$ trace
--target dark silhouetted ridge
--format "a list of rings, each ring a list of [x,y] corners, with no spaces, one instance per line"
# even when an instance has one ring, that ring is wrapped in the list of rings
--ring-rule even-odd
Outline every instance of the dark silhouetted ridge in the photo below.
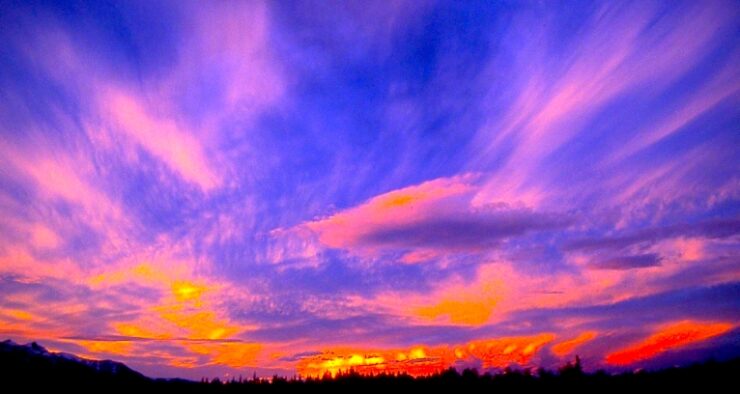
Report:
[[[338,373],[334,378],[328,374],[321,378],[291,379],[275,376],[270,379],[253,378],[248,380],[203,379],[199,382],[180,379],[151,379],[119,362],[90,360],[63,353],[52,353],[36,343],[20,345],[8,340],[0,343],[0,374],[7,387],[31,389],[46,388],[65,391],[91,388],[115,391],[134,388],[162,392],[195,393],[235,393],[305,391],[338,392],[436,392],[493,392],[497,393],[532,392],[623,392],[637,388],[665,392],[669,390],[699,390],[703,392],[721,392],[736,387],[736,377],[740,375],[740,359],[722,362],[709,361],[704,363],[655,371],[639,371],[615,374],[605,372],[585,373],[578,358],[554,372],[543,369],[505,370],[500,373],[480,373],[472,368],[460,372],[452,368],[434,375],[416,378],[403,374],[380,374],[366,377],[352,370]]]
[[[109,385],[122,386],[139,385],[149,382],[148,378],[122,363],[109,360],[90,360],[64,353],[52,353],[35,342],[25,345],[20,345],[9,340],[0,343],[0,373],[4,378],[24,382],[34,385],[43,384],[56,385],[60,387],[77,385],[90,386],[102,386]]]

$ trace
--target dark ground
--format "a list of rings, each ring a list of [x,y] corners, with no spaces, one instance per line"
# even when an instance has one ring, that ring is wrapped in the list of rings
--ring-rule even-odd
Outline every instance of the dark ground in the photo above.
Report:
[[[361,376],[350,371],[333,378],[298,380],[275,377],[271,380],[223,381],[217,380],[197,382],[182,380],[150,379],[118,362],[85,360],[74,356],[50,353],[37,344],[19,345],[6,341],[0,344],[0,378],[4,383],[3,392],[34,392],[38,390],[68,392],[129,392],[133,389],[144,392],[216,393],[283,392],[287,391],[374,392],[385,394],[400,392],[495,392],[506,393],[529,392],[623,392],[633,390],[664,392],[670,391],[713,393],[720,392],[737,393],[740,388],[740,359],[722,362],[711,361],[690,366],[651,371],[610,374],[603,372],[588,374],[583,372],[579,362],[566,365],[558,371],[526,371],[509,370],[495,374],[479,374],[474,370],[466,370],[461,373],[451,369],[432,376],[415,378],[405,375]]]

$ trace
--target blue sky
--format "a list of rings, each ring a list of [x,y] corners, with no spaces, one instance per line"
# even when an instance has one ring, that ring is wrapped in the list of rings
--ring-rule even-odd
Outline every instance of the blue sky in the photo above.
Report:
[[[427,371],[458,364],[495,368],[512,364],[553,366],[579,353],[591,368],[631,368],[737,355],[740,164],[737,158],[740,90],[737,2],[511,2],[105,2],[3,2],[0,6],[0,280],[0,334],[18,340],[38,340],[57,350],[121,360],[153,376],[233,375],[246,371],[312,374],[349,366],[377,370]]]

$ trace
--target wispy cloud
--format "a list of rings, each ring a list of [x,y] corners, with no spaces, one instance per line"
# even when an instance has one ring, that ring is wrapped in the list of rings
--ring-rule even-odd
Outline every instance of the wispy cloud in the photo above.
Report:
[[[156,118],[146,112],[137,101],[121,92],[110,92],[101,97],[100,107],[103,113],[109,112],[114,127],[130,138],[153,156],[161,160],[185,180],[196,184],[206,191],[210,190],[220,185],[222,181],[217,172],[208,161],[202,147],[194,137],[192,133],[183,132],[173,120]]]

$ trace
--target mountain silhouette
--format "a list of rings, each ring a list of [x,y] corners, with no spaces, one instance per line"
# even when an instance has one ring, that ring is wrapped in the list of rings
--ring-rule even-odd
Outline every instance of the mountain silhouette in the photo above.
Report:
[[[150,380],[142,374],[133,370],[122,363],[109,360],[91,360],[65,353],[53,353],[35,342],[24,345],[17,344],[9,339],[0,343],[0,372],[7,377],[29,382],[63,385],[69,384],[93,386],[108,385],[131,385],[142,384]]]
[[[151,379],[117,361],[85,359],[72,354],[51,352],[35,342],[23,345],[7,340],[0,343],[0,379],[8,387],[28,389],[75,390],[94,389],[99,393],[132,388],[162,392],[194,393],[311,391],[334,392],[395,390],[420,392],[439,391],[485,391],[503,393],[526,391],[604,391],[611,392],[638,389],[672,390],[698,388],[704,391],[723,390],[736,384],[735,376],[740,376],[740,358],[722,362],[709,361],[704,363],[655,371],[639,371],[610,374],[604,371],[585,373],[577,356],[574,362],[568,362],[556,372],[540,369],[517,370],[508,368],[501,372],[480,374],[476,369],[466,369],[461,373],[452,368],[430,376],[414,377],[404,374],[362,375],[352,370],[340,372],[335,377],[328,374],[319,378],[291,379],[275,376],[269,379],[259,378],[224,381],[217,378],[192,381],[181,379]]]

